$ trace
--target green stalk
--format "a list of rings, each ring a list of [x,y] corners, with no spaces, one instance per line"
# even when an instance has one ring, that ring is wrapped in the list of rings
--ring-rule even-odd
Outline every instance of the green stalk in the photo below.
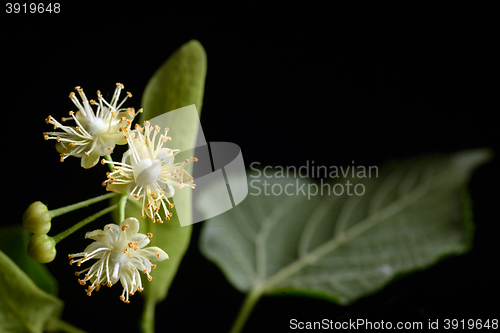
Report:
[[[118,203],[116,203],[96,213],[77,223],[71,227],[53,237],[53,240],[57,243],[63,239],[79,229],[89,223],[95,220],[101,216],[117,208],[118,207]]]
[[[105,163],[109,165],[108,166],[110,170],[110,172],[111,172],[115,171],[113,170],[114,164],[112,163]],[[110,162],[114,162],[113,161],[110,155],[107,155],[103,157],[105,158],[105,159]]]
[[[124,192],[122,193],[118,203],[119,213],[119,220],[120,222],[124,220],[125,220],[125,211],[127,200],[127,194],[128,193]]]
[[[263,294],[265,290],[262,285],[253,288],[247,295],[244,301],[236,319],[233,324],[232,329],[231,327],[230,333],[237,333],[241,332],[241,331],[249,317],[251,313],[257,302]]]
[[[81,208],[86,207],[94,203],[96,203],[110,198],[116,195],[118,195],[118,193],[106,193],[108,194],[101,195],[87,200],[70,205],[63,207],[55,209],[49,211],[51,218],[53,218]]]
[[[150,297],[151,298],[146,298],[146,301],[144,305],[144,309],[141,322],[141,332],[144,333],[154,333],[155,331],[155,309],[156,303],[154,298]]]

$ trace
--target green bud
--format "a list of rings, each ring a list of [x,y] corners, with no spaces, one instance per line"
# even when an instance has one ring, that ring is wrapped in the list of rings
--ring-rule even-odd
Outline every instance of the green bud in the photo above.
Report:
[[[55,242],[52,238],[45,234],[34,234],[31,238],[28,244],[28,255],[36,261],[43,263],[48,263],[54,260],[56,255]]]
[[[38,234],[47,234],[51,227],[51,216],[48,210],[46,205],[39,201],[36,201],[29,206],[25,212],[23,216],[23,224],[26,229],[33,233]]]

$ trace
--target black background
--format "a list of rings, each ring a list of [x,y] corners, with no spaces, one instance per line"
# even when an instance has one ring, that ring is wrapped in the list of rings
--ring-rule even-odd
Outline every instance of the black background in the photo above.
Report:
[[[246,166],[257,160],[262,165],[301,166],[311,160],[317,165],[382,165],[386,160],[430,153],[446,153],[481,147],[498,148],[498,111],[494,46],[499,43],[493,19],[488,17],[488,8],[392,8],[285,6],[270,9],[268,5],[204,6],[145,5],[141,2],[108,6],[84,3],[63,4],[61,14],[2,14],[1,49],[2,73],[2,148],[4,206],[2,224],[19,224],[25,207],[39,199],[54,209],[105,192],[100,184],[106,168],[100,165],[88,171],[79,167],[79,160],[70,158],[60,164],[52,142],[44,142],[41,132],[50,130],[43,120],[50,114],[59,118],[74,107],[66,96],[79,84],[91,99],[97,89],[111,92],[118,81],[135,95],[128,105],[139,109],[142,92],[149,78],[174,50],[191,39],[198,39],[207,51],[208,69],[201,121],[208,141],[232,141],[241,147]],[[498,253],[496,245],[498,233],[498,157],[476,170],[469,185],[477,228],[473,251],[397,281],[382,291],[344,308],[323,300],[289,296],[264,297],[258,303],[243,331],[287,331],[292,317],[300,321],[366,319],[374,321],[415,320],[425,322],[447,318],[484,320],[498,316]],[[195,224],[192,242],[165,301],[157,306],[157,332],[228,331],[244,297],[227,282],[220,271],[199,253],[197,241],[202,223]],[[60,296],[66,303],[63,319],[90,332],[134,330],[142,313],[142,298],[136,295],[128,305],[119,301],[120,288],[106,288],[88,298],[77,282],[64,254],[82,250],[86,243],[83,239],[86,230],[81,230],[58,246],[58,258],[48,266],[60,283]],[[97,210],[98,206],[70,214],[53,223],[52,235]],[[108,220],[97,221],[90,228],[101,228]]]

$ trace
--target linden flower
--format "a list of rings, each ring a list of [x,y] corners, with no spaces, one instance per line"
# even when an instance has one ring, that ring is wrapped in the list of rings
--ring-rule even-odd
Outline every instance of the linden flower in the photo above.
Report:
[[[82,100],[82,103],[75,97],[75,93],[71,92],[69,96],[78,109],[77,113],[70,111],[69,113],[71,117],[63,117],[62,122],[69,120],[75,120],[76,127],[63,125],[49,115],[46,119],[46,123],[54,125],[54,129],[60,129],[64,132],[43,132],[45,140],[54,139],[57,141],[56,148],[60,155],[60,161],[62,162],[69,156],[73,156],[81,158],[81,166],[85,168],[90,168],[97,164],[100,157],[111,154],[116,144],[122,145],[128,143],[124,137],[122,131],[130,128],[132,121],[136,114],[134,108],[120,108],[127,99],[132,96],[130,92],[127,92],[127,96],[118,104],[120,93],[124,87],[122,83],[118,83],[110,103],[105,100],[99,91],[97,91],[98,99],[98,103],[93,100],[88,101],[82,89],[78,86],[74,89],[77,90]],[[96,113],[90,106],[98,104]]]
[[[114,224],[107,224],[103,230],[97,230],[87,233],[85,237],[95,240],[83,252],[69,255],[70,265],[76,262],[78,266],[91,259],[100,259],[90,267],[75,273],[78,277],[82,273],[87,272],[84,279],[78,279],[79,284],[84,285],[90,280],[90,286],[85,290],[90,297],[93,290],[98,291],[101,285],[106,285],[110,287],[120,281],[123,288],[120,298],[124,303],[129,303],[129,297],[137,291],[143,291],[139,270],[145,274],[150,282],[152,278],[149,273],[157,266],[151,264],[151,260],[160,261],[168,259],[168,255],[161,249],[157,247],[143,248],[150,242],[151,232],[146,235],[139,233],[139,221],[134,218],[127,218],[118,225]],[[79,257],[83,259],[73,259]]]
[[[180,151],[162,147],[164,143],[172,139],[167,136],[168,128],[161,135],[159,126],[152,126],[145,120],[143,129],[137,125],[135,130],[126,136],[129,148],[124,154],[121,162],[112,162],[102,159],[101,163],[114,163],[114,171],[106,174],[108,178],[103,184],[110,191],[121,193],[125,190],[131,196],[137,199],[142,199],[142,214],[141,218],[145,219],[145,212],[153,221],[163,223],[159,213],[162,207],[167,221],[172,215],[167,208],[173,208],[173,204],[168,200],[175,194],[175,189],[189,186],[194,189],[193,178],[185,169],[190,160],[197,161],[194,156],[181,163],[174,163],[174,157]]]

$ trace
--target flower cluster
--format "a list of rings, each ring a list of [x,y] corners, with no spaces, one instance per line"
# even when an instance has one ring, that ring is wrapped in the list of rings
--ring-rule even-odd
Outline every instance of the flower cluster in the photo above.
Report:
[[[94,240],[82,253],[69,254],[70,264],[76,263],[78,267],[90,259],[99,259],[90,267],[74,273],[78,276],[84,273],[84,278],[77,281],[84,286],[89,280],[90,284],[86,290],[88,296],[91,296],[92,291],[98,291],[101,286],[105,285],[110,287],[119,281],[124,289],[120,298],[124,303],[129,303],[129,297],[137,291],[141,292],[143,289],[139,272],[146,274],[149,282],[152,278],[149,272],[157,266],[151,264],[151,260],[158,261],[168,259],[168,255],[161,249],[157,247],[143,248],[150,243],[151,233],[145,234],[138,233],[140,223],[134,218],[127,218],[118,225],[114,224],[107,224],[103,230],[97,230],[87,233],[85,237]]]
[[[44,140],[57,140],[56,149],[60,154],[60,162],[71,156],[81,158],[81,167],[86,168],[94,167],[103,155],[102,164],[110,164],[111,170],[103,184],[108,191],[122,193],[122,198],[116,206],[107,208],[53,237],[46,235],[50,228],[50,218],[84,206],[84,202],[50,211],[41,203],[34,203],[28,209],[23,218],[23,225],[37,236],[30,244],[29,254],[34,259],[43,262],[54,260],[56,243],[85,224],[118,207],[122,221],[120,225],[108,224],[104,229],[87,232],[85,238],[95,240],[82,252],[69,255],[70,263],[79,266],[92,259],[97,260],[93,265],[81,271],[76,272],[76,276],[85,275],[77,281],[82,285],[90,284],[86,290],[89,296],[103,285],[110,287],[120,281],[123,289],[120,299],[126,303],[135,292],[143,290],[140,273],[146,274],[148,281],[152,279],[151,272],[156,266],[150,262],[168,259],[168,255],[161,249],[155,246],[146,248],[152,237],[152,233],[144,234],[138,233],[139,223],[135,217],[124,218],[126,200],[141,200],[142,219],[148,216],[155,222],[163,223],[162,216],[169,221],[172,214],[169,210],[175,205],[170,201],[176,190],[188,186],[195,189],[193,178],[186,170],[186,166],[192,161],[198,161],[194,156],[176,164],[174,160],[180,150],[163,147],[171,138],[167,136],[168,128],[161,131],[160,126],[152,126],[147,120],[141,128],[137,123],[132,131],[132,122],[141,109],[136,113],[133,108],[121,108],[126,100],[132,96],[128,91],[124,100],[119,101],[121,92],[124,88],[123,84],[118,83],[109,103],[102,97],[101,91],[97,91],[97,101],[88,100],[82,88],[75,88],[81,99],[73,92],[68,95],[78,110],[69,112],[70,117],[63,117],[61,123],[49,115],[45,120],[47,124],[53,125],[54,131],[44,133]],[[110,156],[116,145],[128,144],[128,150],[124,153],[120,162],[114,161]],[[96,202],[107,198],[107,194],[87,201]],[[64,125],[68,121],[74,122],[74,126]],[[45,249],[49,246],[55,250],[51,252]]]

